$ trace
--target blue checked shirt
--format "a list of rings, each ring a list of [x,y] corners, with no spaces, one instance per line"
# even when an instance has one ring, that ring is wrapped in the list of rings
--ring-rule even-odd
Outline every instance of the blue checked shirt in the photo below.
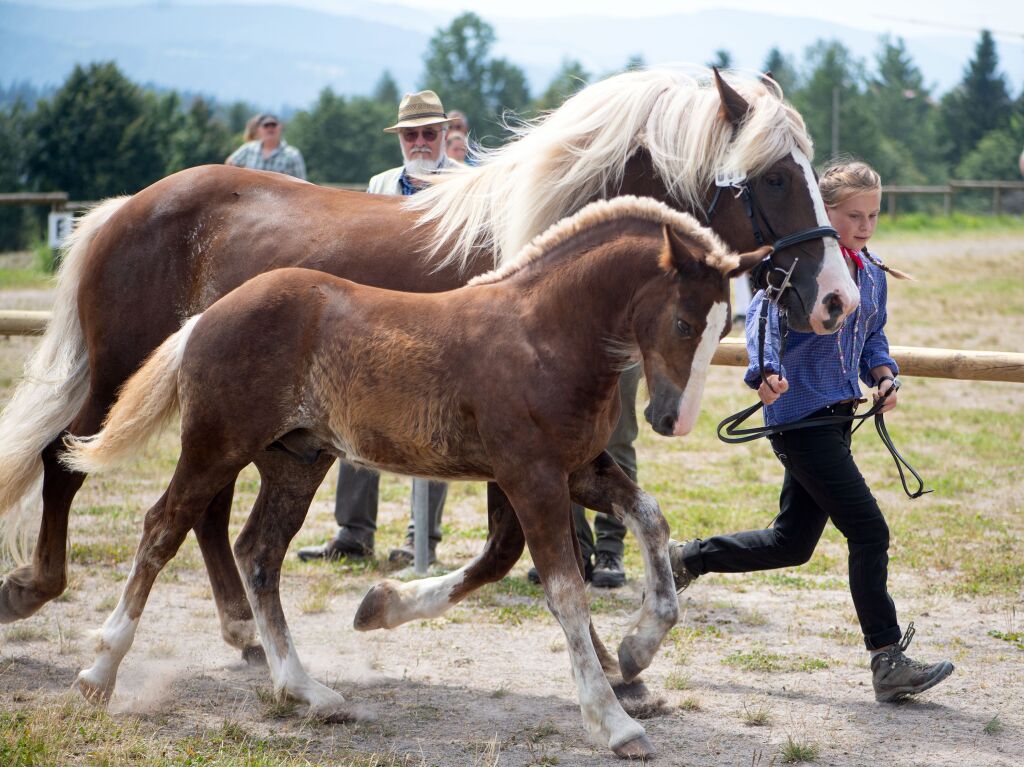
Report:
[[[899,369],[889,353],[889,344],[884,332],[887,316],[887,286],[885,274],[879,267],[864,258],[864,270],[857,270],[855,275],[860,291],[860,305],[838,333],[827,335],[789,331],[784,360],[779,364],[779,329],[777,308],[770,307],[768,313],[768,330],[765,342],[765,374],[782,372],[790,387],[774,404],[764,407],[766,425],[773,426],[797,421],[826,406],[861,396],[858,376],[868,387],[876,384],[870,369],[887,364],[895,375]],[[759,312],[764,296],[760,290],[753,298],[746,314],[746,340],[749,364],[744,377],[745,384],[756,390],[761,381],[758,359]]]
[[[306,180],[306,168],[300,151],[281,140],[279,145],[265,158],[262,153],[262,143],[259,139],[244,144],[227,158],[227,164],[245,168],[278,172]]]

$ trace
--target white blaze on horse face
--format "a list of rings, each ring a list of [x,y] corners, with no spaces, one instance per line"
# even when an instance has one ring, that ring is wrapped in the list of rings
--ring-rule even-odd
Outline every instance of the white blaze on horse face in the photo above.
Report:
[[[708,314],[706,325],[693,358],[687,384],[680,398],[677,416],[673,432],[673,436],[684,436],[692,430],[699,414],[701,401],[709,366],[728,319],[728,305],[724,302],[715,302]]]
[[[851,276],[836,239],[825,236],[822,266],[817,276],[817,293],[810,311],[809,321],[813,331],[819,334],[836,332],[845,318],[859,306],[859,291]],[[794,160],[803,170],[809,194],[814,206],[818,226],[831,226],[809,159],[797,148],[792,153]],[[826,297],[832,297],[839,302],[842,312],[834,318],[825,302]]]

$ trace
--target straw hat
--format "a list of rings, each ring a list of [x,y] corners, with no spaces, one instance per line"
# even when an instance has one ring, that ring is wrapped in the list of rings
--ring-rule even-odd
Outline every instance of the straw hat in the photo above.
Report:
[[[398,121],[395,125],[385,128],[383,132],[396,133],[403,128],[411,128],[432,125],[447,125],[449,120],[436,93],[430,90],[425,90],[417,93],[406,94],[403,98],[399,107]]]

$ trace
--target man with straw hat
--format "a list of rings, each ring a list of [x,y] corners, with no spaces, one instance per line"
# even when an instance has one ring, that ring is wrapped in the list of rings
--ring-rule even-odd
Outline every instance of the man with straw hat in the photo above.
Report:
[[[369,182],[367,192],[388,195],[412,195],[424,187],[423,177],[456,165],[444,152],[447,127],[450,121],[437,94],[429,89],[417,93],[406,94],[400,104],[397,122],[383,131],[399,135],[404,165],[376,174]],[[336,498],[335,516],[339,529],[334,538],[323,544],[305,547],[297,552],[303,562],[315,559],[364,558],[373,556],[379,493],[379,474],[374,470],[356,467],[341,460]],[[441,537],[441,516],[447,492],[447,483],[430,481],[427,490],[429,521],[429,564],[434,563],[436,546]],[[398,566],[410,565],[414,558],[414,525],[410,522],[404,544],[390,552],[389,561]]]

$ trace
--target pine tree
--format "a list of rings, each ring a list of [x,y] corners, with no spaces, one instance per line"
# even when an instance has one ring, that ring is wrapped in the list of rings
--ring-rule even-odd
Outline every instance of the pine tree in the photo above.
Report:
[[[590,75],[578,60],[570,59],[564,59],[559,70],[555,75],[548,87],[534,105],[535,111],[540,111],[556,109],[569,97],[588,84]]]
[[[798,87],[798,74],[790,58],[784,55],[776,46],[769,51],[764,64],[763,71],[771,74],[772,78],[780,85],[786,98],[792,99]]]
[[[401,98],[401,94],[397,84],[389,70],[385,70],[378,81],[373,90],[372,95],[373,100],[389,106],[397,108]]]

